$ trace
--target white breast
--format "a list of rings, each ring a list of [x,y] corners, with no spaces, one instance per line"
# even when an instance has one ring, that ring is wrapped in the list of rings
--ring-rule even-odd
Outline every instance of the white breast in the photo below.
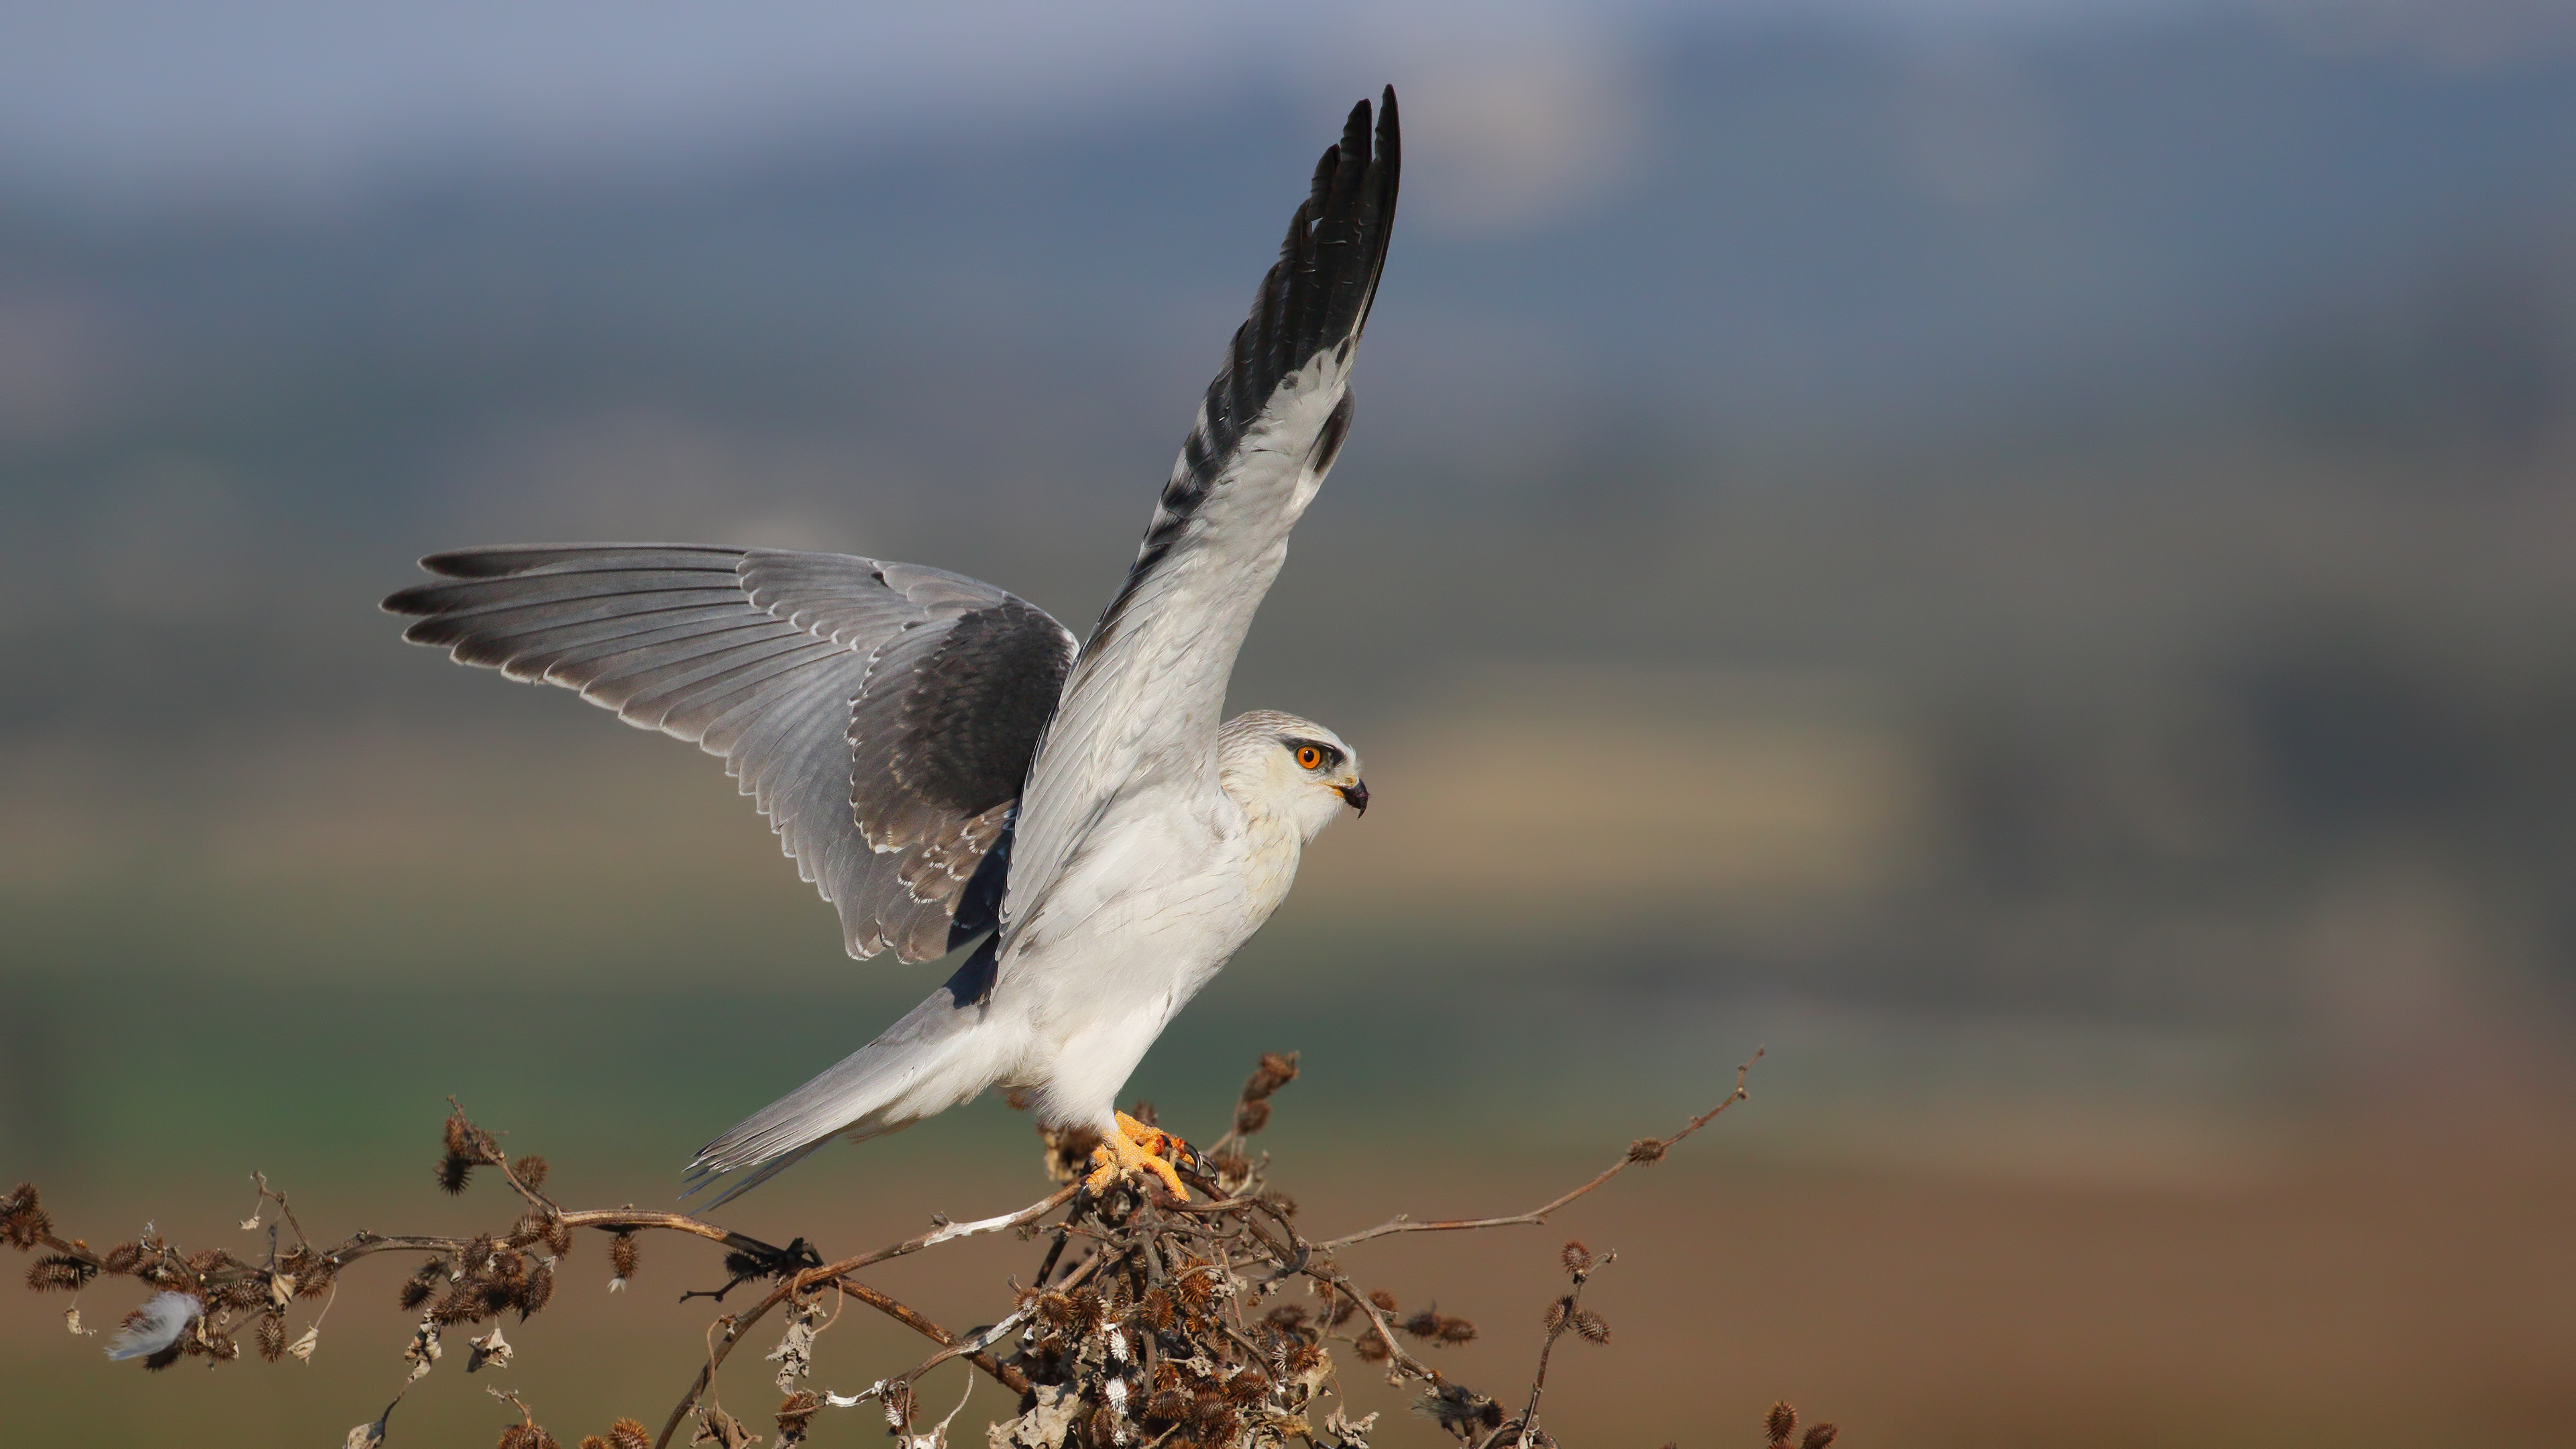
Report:
[[[1038,1090],[1041,1116],[1057,1123],[1098,1123],[1114,1108],[1116,1094],[1168,1022],[1215,974],[1284,899],[1294,878],[1302,841],[1292,826],[1272,818],[1249,816],[1222,795],[1175,810],[1171,801],[1127,800],[1091,836],[1037,913],[1020,926],[996,986],[995,1007],[1025,1014],[1028,1052],[1014,1083]]]

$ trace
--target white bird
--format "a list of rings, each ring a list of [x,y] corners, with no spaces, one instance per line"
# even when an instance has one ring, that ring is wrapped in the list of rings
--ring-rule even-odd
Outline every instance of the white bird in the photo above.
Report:
[[[1348,433],[1353,359],[1385,260],[1399,181],[1399,126],[1391,87],[1375,120],[1363,100],[1315,169],[1311,190],[1203,402],[1126,581],[1085,645],[1034,605],[986,584],[936,569],[841,555],[683,545],[539,545],[467,549],[422,560],[441,579],[395,593],[384,607],[419,619],[404,636],[523,681],[548,681],[721,757],[841,918],[849,954],[924,961],[985,936],[949,981],[875,1041],[703,1147],[690,1167],[692,1191],[734,1170],[757,1169],[716,1201],[744,1192],[833,1139],[882,1136],[999,1086],[1027,1091],[1047,1124],[1100,1133],[1093,1184],[1143,1172],[1185,1197],[1166,1136],[1115,1110],[1116,1094],[1168,1022],[1281,904],[1304,849],[1344,806],[1366,810],[1357,752],[1320,724],[1265,710],[1219,722],[1229,676],[1253,616]]]

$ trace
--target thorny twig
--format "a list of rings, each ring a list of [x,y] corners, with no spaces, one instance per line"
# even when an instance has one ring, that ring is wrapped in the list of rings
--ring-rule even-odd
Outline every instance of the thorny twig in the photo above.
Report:
[[[1526,1409],[1516,1422],[1495,1428],[1478,1448],[1490,1449],[1505,1431],[1516,1431],[1516,1449],[1530,1449],[1535,1439],[1546,1442],[1538,1427],[1538,1411],[1553,1350],[1558,1340],[1569,1330],[1593,1342],[1607,1342],[1609,1327],[1599,1316],[1579,1307],[1582,1291],[1594,1271],[1616,1260],[1616,1251],[1603,1254],[1597,1259],[1579,1242],[1568,1242],[1561,1256],[1572,1281],[1569,1290],[1550,1306],[1545,1334]]]
[[[272,1227],[265,1262],[254,1264],[219,1250],[186,1255],[158,1236],[100,1251],[56,1235],[31,1186],[0,1198],[0,1238],[23,1250],[46,1249],[27,1275],[32,1287],[75,1289],[103,1274],[127,1275],[194,1301],[193,1317],[149,1362],[238,1356],[232,1333],[256,1320],[263,1357],[284,1353],[284,1314],[295,1299],[335,1296],[342,1269],[380,1253],[420,1253],[423,1264],[402,1287],[402,1307],[418,1313],[405,1392],[437,1362],[441,1327],[543,1310],[579,1228],[611,1233],[616,1288],[634,1276],[638,1234],[671,1231],[725,1248],[725,1286],[682,1295],[717,1298],[754,1278],[775,1281],[758,1303],[710,1322],[703,1362],[654,1443],[665,1446],[694,1413],[704,1434],[734,1444],[750,1433],[712,1403],[712,1385],[735,1347],[779,1307],[799,1304],[780,1349],[779,1445],[799,1444],[820,1408],[878,1401],[897,1432],[909,1432],[919,1380],[958,1357],[1018,1396],[1017,1420],[994,1427],[995,1444],[1149,1445],[1297,1439],[1317,1449],[1364,1449],[1373,1418],[1316,1417],[1316,1400],[1339,1392],[1324,1341],[1345,1343],[1395,1385],[1409,1378],[1428,1387],[1422,1409],[1477,1449],[1546,1446],[1536,1415],[1554,1342],[1567,1331],[1604,1339],[1608,1329],[1578,1302],[1593,1261],[1568,1244],[1572,1288],[1553,1307],[1527,1409],[1508,1423],[1491,1399],[1460,1386],[1398,1342],[1403,1333],[1435,1347],[1474,1339],[1474,1325],[1427,1309],[1404,1317],[1389,1294],[1359,1290],[1331,1251],[1395,1234],[1537,1224],[1633,1165],[1653,1163],[1741,1099],[1756,1052],[1724,1099],[1668,1137],[1639,1139],[1607,1170],[1527,1214],[1423,1223],[1406,1216],[1338,1238],[1310,1242],[1294,1226],[1295,1206],[1267,1185],[1268,1156],[1246,1157],[1241,1146],[1269,1122],[1271,1095],[1298,1075],[1295,1056],[1266,1055],[1239,1095],[1232,1127],[1205,1152],[1177,1159],[1204,1201],[1172,1203],[1121,1182],[1093,1195],[1079,1181],[1092,1144],[1078,1133],[1044,1133],[1061,1189],[1012,1213],[935,1228],[897,1243],[827,1263],[802,1237],[782,1248],[686,1214],[633,1208],[568,1210],[544,1191],[544,1160],[510,1153],[458,1109],[448,1119],[440,1184],[457,1193],[477,1169],[495,1171],[526,1210],[508,1232],[459,1236],[359,1232],[325,1249],[307,1239],[284,1194],[254,1173],[262,1203],[273,1199],[297,1243],[281,1255]],[[1026,1240],[1057,1212],[1044,1264],[1012,1310],[991,1325],[959,1335],[855,1276],[861,1269],[966,1238],[1015,1231]],[[916,1331],[938,1347],[920,1364],[853,1397],[794,1388],[811,1368],[815,1296],[828,1287]],[[1321,1318],[1284,1301],[1255,1318],[1283,1281],[1305,1277],[1326,1309]],[[504,1446],[553,1443],[524,1407]],[[622,1449],[646,1443],[644,1426],[623,1419],[600,1444]],[[350,1439],[381,1443],[385,1414]],[[290,1352],[310,1358],[311,1328]],[[921,1442],[944,1442],[946,1421]],[[1082,1250],[1058,1273],[1069,1246]]]
[[[1401,1214],[1379,1225],[1313,1245],[1326,1251],[1399,1233],[1470,1230],[1506,1226],[1544,1224],[1550,1215],[1598,1188],[1631,1166],[1658,1162],[1671,1147],[1690,1136],[1738,1102],[1748,1098],[1746,1079],[1753,1065],[1762,1059],[1765,1049],[1758,1048],[1753,1057],[1738,1065],[1734,1089],[1727,1097],[1668,1137],[1637,1139],[1617,1161],[1590,1180],[1530,1212],[1503,1217],[1422,1222]]]

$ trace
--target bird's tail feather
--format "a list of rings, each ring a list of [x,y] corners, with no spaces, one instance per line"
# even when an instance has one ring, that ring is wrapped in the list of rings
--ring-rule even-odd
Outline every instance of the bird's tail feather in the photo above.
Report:
[[[687,1170],[683,1197],[695,1194],[737,1170],[754,1169],[745,1179],[727,1186],[708,1206],[718,1206],[765,1182],[839,1135],[856,1141],[896,1131],[921,1118],[971,1099],[1004,1074],[1012,1053],[988,1007],[996,943],[989,937],[946,984],[873,1042],[704,1146]]]

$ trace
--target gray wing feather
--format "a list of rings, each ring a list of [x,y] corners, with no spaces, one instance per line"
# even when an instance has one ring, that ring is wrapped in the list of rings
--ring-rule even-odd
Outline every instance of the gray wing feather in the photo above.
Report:
[[[515,679],[567,686],[631,724],[684,738],[719,756],[773,826],[804,877],[840,910],[847,949],[863,958],[891,948],[904,961],[933,958],[991,922],[960,902],[979,864],[1008,830],[1025,768],[1075,650],[1072,636],[1042,611],[997,588],[939,570],[841,555],[676,545],[543,545],[457,551],[422,561],[440,580],[398,592],[384,606],[417,619],[404,636]]]

